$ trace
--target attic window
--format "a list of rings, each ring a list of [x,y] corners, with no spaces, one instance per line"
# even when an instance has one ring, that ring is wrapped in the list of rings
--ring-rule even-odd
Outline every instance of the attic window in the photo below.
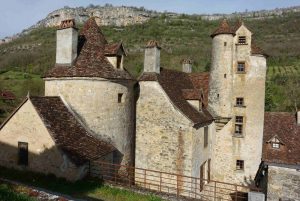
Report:
[[[238,41],[239,44],[246,44],[246,36],[239,36]]]
[[[276,137],[272,139],[274,140],[271,141],[272,148],[277,149],[281,148],[280,147],[280,142]]]

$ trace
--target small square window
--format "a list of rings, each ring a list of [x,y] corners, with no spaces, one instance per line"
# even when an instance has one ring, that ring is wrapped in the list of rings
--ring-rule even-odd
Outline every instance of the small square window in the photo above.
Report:
[[[238,72],[245,72],[245,62],[238,62],[237,71]]]
[[[118,103],[122,103],[122,99],[123,95],[124,94],[120,93],[118,95]]]
[[[244,106],[244,98],[240,97],[239,97],[237,98],[236,99],[236,106],[241,106],[239,107]]]
[[[243,123],[243,116],[236,116],[236,123]]]
[[[246,44],[246,36],[239,36],[238,41],[239,44]]]
[[[279,149],[280,148],[280,144],[278,143],[272,143],[272,148]]]
[[[242,133],[243,129],[243,125],[237,125],[239,124],[235,125],[235,134],[240,135],[242,135],[243,131]]]
[[[224,46],[227,46],[227,42],[224,42]]]
[[[244,160],[237,160],[236,163],[236,170],[244,170]]]

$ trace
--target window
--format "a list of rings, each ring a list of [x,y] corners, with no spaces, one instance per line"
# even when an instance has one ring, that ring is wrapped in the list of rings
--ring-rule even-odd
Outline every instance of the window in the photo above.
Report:
[[[245,72],[245,62],[238,62],[237,71],[238,72]]]
[[[208,145],[208,127],[206,127],[208,126],[204,127],[204,147],[206,148]]]
[[[244,107],[244,99],[245,98],[240,97],[236,98],[236,106],[242,107],[243,105]]]
[[[244,170],[244,160],[237,160],[236,163],[236,170]]]
[[[24,142],[18,142],[18,165],[28,166],[26,165],[28,165],[28,143]]]
[[[272,148],[277,149],[281,148],[280,147],[280,142],[276,137],[271,141],[272,147]]]
[[[239,44],[246,44],[246,36],[239,36],[238,41]]]
[[[235,134],[238,135],[242,135],[243,133],[243,123],[244,119],[243,116],[236,116],[235,121]]]
[[[122,99],[123,95],[124,94],[120,93],[118,95],[118,103],[122,103]]]
[[[224,42],[224,46],[227,46],[227,42]]]
[[[117,69],[120,69],[121,68],[122,56],[117,56]]]

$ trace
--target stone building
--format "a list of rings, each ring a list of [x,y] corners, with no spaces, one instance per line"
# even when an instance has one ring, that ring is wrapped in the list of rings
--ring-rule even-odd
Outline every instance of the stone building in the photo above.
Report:
[[[125,53],[122,43],[108,44],[100,29],[97,25],[94,18],[90,18],[85,24],[80,34],[75,26],[75,20],[64,20],[57,31],[56,65],[44,75],[45,85],[45,97],[28,97],[24,102],[1,127],[0,143],[1,159],[1,164],[10,167],[20,167],[18,161],[23,160],[21,167],[39,172],[50,173],[70,179],[77,179],[85,175],[86,161],[92,162],[101,159],[109,160],[109,162],[127,165],[134,165],[134,86],[136,82],[123,66]],[[69,171],[68,167],[72,167],[75,172]]]
[[[160,47],[156,41],[150,41],[147,45],[145,52],[144,70],[142,74],[139,78],[139,96],[136,106],[136,136],[135,165],[140,168],[191,176],[206,179],[210,178],[210,162],[212,155],[212,145],[214,129],[213,119],[206,107],[207,105],[204,99],[204,91],[207,91],[207,85],[204,78],[206,74],[191,74],[163,68],[160,65]],[[185,66],[191,62],[186,61],[183,62],[183,69],[192,69]]]
[[[300,143],[299,139],[300,133],[300,111],[296,115],[289,113],[271,112],[273,113],[265,113],[263,146],[263,153],[262,162],[255,178],[258,186],[260,186],[264,191],[268,201],[275,201],[300,200]]]
[[[266,76],[266,56],[261,49],[256,46],[253,42],[252,33],[243,23],[239,22],[231,28],[225,19],[216,31],[211,35],[212,39],[212,55],[210,77],[209,84],[208,107],[215,119],[216,125],[216,139],[213,147],[212,170],[214,179],[220,181],[248,184],[252,183],[261,160],[264,116],[265,82]]]

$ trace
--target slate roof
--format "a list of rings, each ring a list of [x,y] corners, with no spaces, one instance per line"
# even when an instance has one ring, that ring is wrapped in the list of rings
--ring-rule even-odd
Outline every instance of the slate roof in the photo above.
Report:
[[[78,56],[73,67],[57,65],[48,71],[43,77],[51,78],[56,77],[56,78],[63,77],[99,77],[109,79],[116,79],[135,80],[125,69],[115,69],[105,56],[105,53],[115,53],[117,46],[115,45],[109,45],[102,32],[100,28],[96,23],[95,18],[90,18],[84,25],[84,26],[79,37],[78,48]]]
[[[152,73],[144,73],[140,76],[139,81],[157,81],[162,87],[174,105],[189,119],[193,122],[195,127],[206,125],[213,121],[213,118],[205,107],[202,111],[198,111],[186,101],[185,93],[190,90],[194,93],[196,89],[193,84],[189,76],[189,74],[182,72],[174,70],[167,69],[161,68],[160,74]],[[197,96],[197,91],[196,94]]]
[[[300,125],[297,125],[296,115],[291,113],[277,112],[266,112],[265,115],[264,125],[263,148],[263,155],[262,160],[266,162],[271,163],[290,165],[300,165]],[[272,148],[269,142],[275,136],[284,144],[280,146],[280,149],[276,149]]]
[[[63,152],[67,154],[70,159],[77,165],[81,165],[88,160],[94,160],[106,155],[110,153],[116,149],[113,146],[90,135],[88,131],[79,123],[73,114],[72,114],[59,97],[31,97],[29,98],[45,125],[52,137],[56,144]]]

